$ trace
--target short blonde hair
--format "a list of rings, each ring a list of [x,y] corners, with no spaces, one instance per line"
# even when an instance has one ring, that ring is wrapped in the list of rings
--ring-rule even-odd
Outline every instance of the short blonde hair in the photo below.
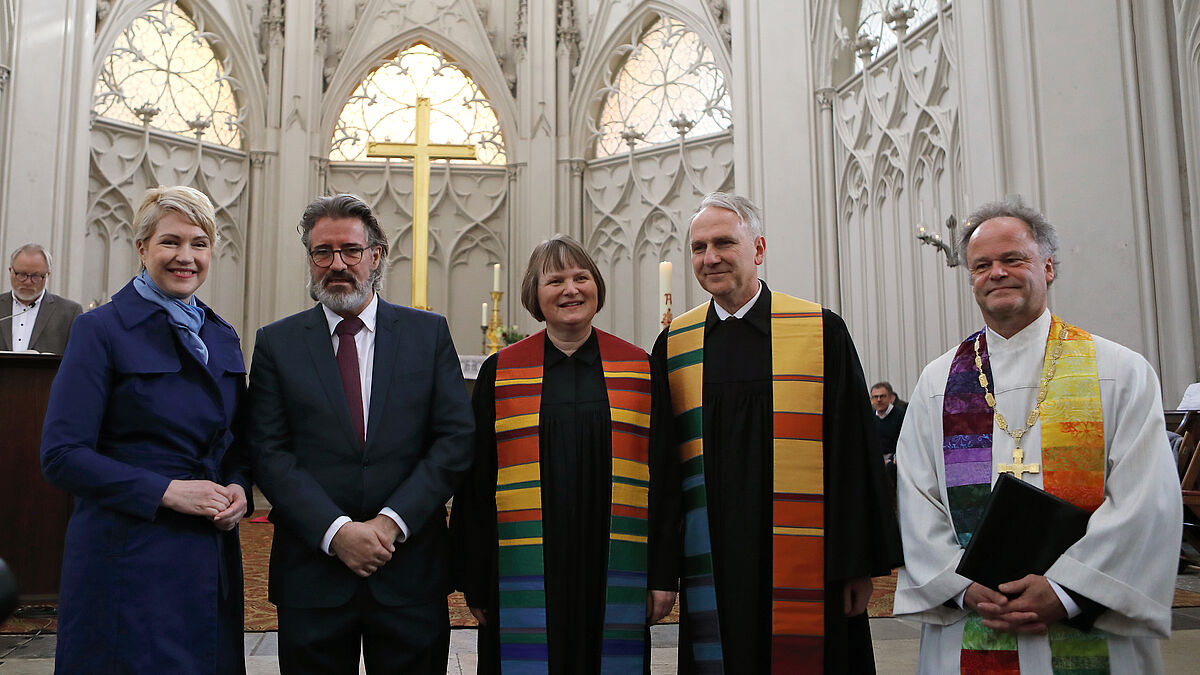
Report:
[[[521,299],[523,305],[536,321],[546,321],[538,299],[540,276],[543,272],[555,272],[563,270],[573,265],[588,271],[592,276],[597,288],[597,313],[603,308],[606,295],[606,285],[597,265],[581,244],[567,235],[557,234],[536,246],[531,256],[521,285]]]
[[[215,210],[210,200],[205,194],[194,188],[186,186],[178,186],[168,187],[158,186],[147,191],[134,217],[133,224],[135,244],[148,240],[156,230],[158,223],[167,212],[175,212],[192,224],[200,228],[211,240],[216,241]]]

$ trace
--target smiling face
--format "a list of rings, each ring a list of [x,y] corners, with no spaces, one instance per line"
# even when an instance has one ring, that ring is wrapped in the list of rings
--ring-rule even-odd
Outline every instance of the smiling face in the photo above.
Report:
[[[1038,318],[1046,310],[1048,285],[1054,280],[1053,259],[1043,258],[1028,226],[1022,220],[1011,217],[998,217],[983,222],[972,234],[967,247],[967,263],[971,278],[973,293],[988,326],[1004,337],[1010,337]]]
[[[10,282],[14,294],[21,302],[28,304],[37,299],[44,289],[49,272],[49,268],[45,258],[40,252],[27,250],[18,254],[10,267]]]
[[[310,261],[310,291],[312,296],[337,314],[347,318],[357,316],[370,302],[373,297],[372,273],[379,267],[382,251],[377,247],[368,247],[366,231],[362,221],[357,218],[327,216],[318,219],[311,231],[309,247],[310,253],[319,249],[330,250],[363,249],[361,260],[353,265],[347,265],[341,254],[335,254],[329,267],[321,267]]]
[[[765,249],[765,237],[753,237],[748,228],[733,211],[715,206],[708,206],[695,217],[690,227],[690,243],[693,269],[699,283],[726,311],[735,312],[748,302],[758,290],[757,266],[763,264]]]
[[[539,276],[538,287],[538,298],[539,306],[547,324],[547,329],[553,332],[563,333],[589,326],[598,309],[598,288],[595,280],[589,271],[575,264],[560,270],[543,270]]]
[[[178,212],[166,211],[148,237],[137,243],[138,254],[151,279],[163,292],[186,302],[205,281],[210,263],[212,242],[204,230],[188,221]]]

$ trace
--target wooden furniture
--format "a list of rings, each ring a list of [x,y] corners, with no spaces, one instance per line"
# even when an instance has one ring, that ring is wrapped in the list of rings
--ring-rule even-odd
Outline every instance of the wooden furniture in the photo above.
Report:
[[[36,602],[56,599],[58,592],[66,527],[72,508],[71,495],[48,484],[42,476],[39,457],[41,433],[51,384],[57,372],[62,356],[25,353],[0,353],[0,499],[0,554],[16,577],[21,600]]]
[[[1200,553],[1200,453],[1197,446],[1200,439],[1200,411],[1187,411],[1175,432],[1183,437],[1177,458],[1177,465],[1180,477],[1184,514],[1183,542],[1191,545],[1194,550]],[[1190,564],[1200,566],[1200,557],[1181,549],[1181,560]]]

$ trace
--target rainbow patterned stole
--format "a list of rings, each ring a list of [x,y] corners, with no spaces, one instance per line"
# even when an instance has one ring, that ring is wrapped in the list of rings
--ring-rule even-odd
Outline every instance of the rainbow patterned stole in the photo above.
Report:
[[[1054,378],[1050,381],[1041,414],[1043,489],[1093,512],[1103,501],[1104,465],[1104,432],[1094,343],[1090,334],[1053,316],[1047,342],[1047,354],[1063,329],[1067,330]],[[986,346],[986,330],[979,331],[961,343],[952,360],[943,403],[943,454],[949,507],[960,545],[966,548],[990,497],[993,470],[992,451],[993,412],[986,402],[974,361],[974,342],[978,336],[983,371],[995,387]],[[1019,673],[1017,638],[1011,633],[998,633],[984,627],[978,614],[967,616],[959,665],[962,673]],[[1102,631],[1081,632],[1059,622],[1049,632],[1053,669],[1057,673],[1109,673],[1107,641]],[[1051,364],[1043,365],[1043,378]]]
[[[824,482],[822,428],[824,353],[822,311],[820,305],[779,293],[771,293],[771,332],[773,399],[773,450],[772,623],[771,660],[773,673],[823,672],[824,614]],[[681,456],[684,499],[684,566],[682,582],[692,637],[692,653],[698,673],[722,673],[724,668],[715,589],[703,456],[703,391],[704,327],[710,303],[705,303],[678,317],[669,328],[667,347],[669,380]]]
[[[549,668],[544,570],[539,428],[545,336],[543,330],[499,352],[495,388],[498,473],[496,499],[499,548],[499,625],[501,670],[506,673],[547,673]],[[601,648],[602,673],[641,672],[645,656],[643,638],[645,624],[648,547],[649,432],[651,391],[649,360],[644,350],[596,329],[608,395],[612,430],[612,490],[604,621]]]

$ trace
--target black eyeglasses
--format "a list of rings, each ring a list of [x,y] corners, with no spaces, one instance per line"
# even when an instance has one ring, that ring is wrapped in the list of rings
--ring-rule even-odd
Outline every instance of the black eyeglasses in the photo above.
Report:
[[[308,254],[313,263],[320,267],[325,268],[330,267],[333,262],[335,254],[340,254],[344,264],[349,267],[358,264],[363,258],[366,248],[355,246],[337,249],[319,248],[309,251]]]
[[[23,281],[27,281],[31,280],[39,282],[45,279],[49,275],[44,273],[27,273],[14,271],[13,273],[15,277]]]

